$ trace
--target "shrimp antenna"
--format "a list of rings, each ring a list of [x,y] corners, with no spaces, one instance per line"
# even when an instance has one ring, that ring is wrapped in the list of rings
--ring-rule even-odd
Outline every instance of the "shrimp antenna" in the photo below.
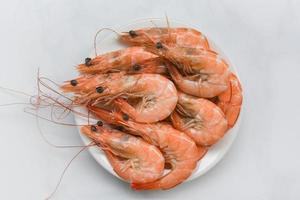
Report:
[[[14,103],[0,104],[0,107],[10,106],[17,105],[32,105],[30,103],[16,102]]]
[[[89,145],[85,146],[77,152],[67,164],[60,176],[60,177],[57,184],[56,184],[55,188],[51,194],[47,197],[46,196],[46,200],[48,200],[53,197],[56,192],[58,189],[60,185],[67,170],[70,166],[71,164],[80,154],[82,152],[86,149],[91,146],[93,146],[96,144],[93,142],[92,141]]]
[[[42,119],[56,124],[70,126],[82,126],[84,125],[76,124],[71,124],[67,123],[59,122],[54,119],[51,112],[51,119],[46,118],[38,114],[38,110],[37,109],[35,113],[29,111],[25,109],[24,112],[28,114],[32,115],[36,117],[36,123],[40,134],[44,141],[51,146],[55,148],[75,148],[82,147],[82,145],[56,145],[50,142],[45,136],[40,126],[39,119]],[[56,100],[51,98],[51,97],[47,97],[57,103],[61,106],[81,116],[88,117],[88,125],[89,123],[89,117],[90,119],[89,113],[87,116],[84,114],[76,111],[76,112],[66,106],[62,103],[61,103]],[[54,106],[53,104],[52,107]],[[53,110],[52,111],[53,113]]]
[[[40,85],[41,85],[53,92],[66,99],[72,102],[73,100],[70,98],[60,93],[45,83],[43,80],[46,80],[58,86],[59,86],[58,84],[51,80],[45,77],[39,77],[39,74],[37,80],[38,84],[37,82],[38,86],[38,92],[41,93],[45,93],[39,88],[41,88]]]
[[[169,37],[170,40],[171,38],[170,27],[170,23],[166,12],[165,11],[165,16],[167,24],[167,28]]]
[[[100,33],[105,30],[108,30],[113,32],[117,34],[118,35],[122,35],[120,33],[113,29],[109,28],[103,28],[99,29],[96,33],[94,37],[94,46],[95,56],[97,56],[97,38]]]
[[[82,126],[84,125],[74,124],[70,124],[56,121],[52,119],[52,120],[49,119],[39,115],[38,113],[37,115],[37,110],[36,108],[28,107],[26,108],[24,108],[24,112],[31,115],[35,116],[37,121],[37,126],[40,133],[40,134],[45,142],[51,146],[57,148],[72,148],[85,147],[82,145],[56,145],[50,142],[45,136],[42,132],[38,119],[42,119],[56,124],[70,126]],[[38,99],[38,107],[42,107],[55,106],[55,105],[46,100],[48,100],[49,99],[41,98],[38,96],[34,96],[21,91],[4,87],[1,87],[0,85],[0,88],[5,90],[30,97],[29,102],[29,103],[20,102],[3,104],[0,105],[2,108],[2,106],[21,105],[35,106],[36,104],[34,101],[34,99]],[[31,112],[28,110],[36,111],[36,113],[32,112]],[[43,102],[43,105],[41,106],[41,102]]]
[[[31,96],[29,97],[33,96],[29,94],[24,92],[20,91],[5,87],[0,86],[0,89],[15,93],[20,94],[26,96]]]
[[[155,24],[155,23],[151,18],[150,23],[152,23],[155,28],[158,28],[157,24]]]
[[[11,92],[22,95],[27,96],[31,98],[34,96],[27,93],[13,89],[5,87],[0,86],[0,89],[5,90],[9,92]],[[0,104],[0,108],[1,107],[16,105],[31,105],[31,103],[17,102],[13,103]]]
[[[58,84],[45,77],[40,77],[39,70],[38,68],[37,79],[37,83],[38,93],[36,99],[36,104],[34,104],[32,101],[31,105],[35,105],[36,105],[35,113],[31,112],[30,112],[25,109],[24,110],[25,113],[30,114],[36,117],[36,123],[40,134],[44,141],[51,146],[57,148],[75,148],[82,147],[82,145],[56,145],[50,142],[45,136],[40,126],[39,119],[42,119],[56,124],[72,126],[81,126],[79,125],[69,124],[55,121],[53,118],[53,107],[58,106],[65,108],[65,109],[82,116],[86,117],[86,115],[82,113],[75,111],[67,106],[63,103],[56,99],[52,97],[47,95],[41,90],[40,85],[40,84],[54,92],[60,96],[64,97],[73,102],[73,100],[67,97],[66,97],[55,90],[42,81],[41,80],[41,79],[45,79],[58,86]],[[41,101],[44,102],[48,103],[48,106],[51,106],[51,119],[48,119],[39,115],[37,107],[39,107]],[[50,100],[51,101],[53,102],[51,104]],[[89,114],[87,117],[89,118]]]

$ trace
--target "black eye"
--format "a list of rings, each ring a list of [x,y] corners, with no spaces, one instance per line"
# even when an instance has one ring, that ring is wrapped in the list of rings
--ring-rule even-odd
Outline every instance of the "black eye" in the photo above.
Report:
[[[100,86],[96,88],[96,92],[98,93],[102,93],[104,90],[104,88]]]
[[[85,64],[86,66],[90,66],[91,65],[91,61],[92,59],[88,57],[86,58],[85,59]]]
[[[71,80],[70,83],[72,86],[76,86],[78,84],[77,80]]]
[[[139,71],[141,68],[142,67],[138,64],[134,64],[133,67],[134,72],[135,71]]]
[[[95,132],[96,130],[97,132],[97,127],[93,125],[91,127],[91,131]]]
[[[130,30],[129,33],[129,34],[132,38],[137,36],[137,34],[134,30]]]
[[[124,127],[119,125],[114,128],[120,131],[124,131]]]
[[[103,122],[102,121],[98,121],[97,124],[99,126],[103,126]]]
[[[128,121],[129,120],[129,116],[128,115],[124,113],[122,116],[123,120]]]
[[[163,48],[163,46],[161,42],[157,42],[156,44],[156,48],[159,49]]]

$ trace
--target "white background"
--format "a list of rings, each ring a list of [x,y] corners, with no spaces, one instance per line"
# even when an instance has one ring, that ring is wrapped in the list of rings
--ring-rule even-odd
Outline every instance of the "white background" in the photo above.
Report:
[[[81,62],[91,52],[94,33],[101,27],[115,27],[140,18],[157,17],[164,17],[165,13],[171,18],[198,26],[202,31],[218,44],[237,68],[243,84],[245,100],[245,110],[239,134],[230,151],[218,165],[201,178],[168,191],[138,192],[131,190],[127,184],[120,181],[103,170],[87,152],[83,152],[73,163],[67,172],[61,186],[53,199],[203,199],[207,200],[220,199],[273,200],[300,199],[300,144],[300,115],[300,96],[299,92],[300,70],[300,1],[262,1],[258,0],[246,1],[197,1],[132,1],[94,0],[89,1],[61,0],[35,0],[20,1],[12,0],[0,3],[0,86],[12,88],[33,94],[36,90],[36,74],[39,67],[42,74],[58,82],[76,76],[74,66]],[[23,106],[0,107],[0,199],[44,199],[54,188],[60,174],[66,164],[79,149],[55,149],[45,143],[40,136],[36,124],[35,118],[24,113]],[[56,144],[81,144],[76,128],[60,126],[43,123],[43,130]],[[14,102],[26,102],[28,98],[17,95],[11,95],[0,90],[0,104]]]

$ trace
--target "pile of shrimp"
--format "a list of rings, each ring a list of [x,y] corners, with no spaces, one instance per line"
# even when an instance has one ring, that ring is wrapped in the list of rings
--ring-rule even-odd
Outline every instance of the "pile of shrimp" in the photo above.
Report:
[[[118,33],[119,42],[126,44],[127,48],[105,53],[91,58],[86,58],[83,63],[78,65],[77,69],[80,75],[76,78],[65,82],[61,87],[62,92],[72,94],[72,106],[86,107],[88,113],[98,120],[96,124],[82,125],[81,132],[103,151],[116,174],[129,183],[136,190],[170,189],[185,181],[193,172],[210,147],[217,143],[235,124],[239,115],[243,98],[241,85],[236,75],[230,70],[230,66],[222,56],[213,49],[205,36],[200,32],[191,28],[152,27]]]

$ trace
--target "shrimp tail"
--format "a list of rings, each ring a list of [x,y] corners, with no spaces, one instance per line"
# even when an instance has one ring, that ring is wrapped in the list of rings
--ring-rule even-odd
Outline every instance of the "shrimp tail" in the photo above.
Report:
[[[143,183],[131,183],[131,188],[137,190],[167,190],[173,188],[183,182],[191,173],[183,173],[186,175],[179,175],[178,179],[180,179],[180,181],[176,181],[175,183],[172,176],[169,171],[169,173],[160,178],[160,179],[153,182]]]
[[[200,160],[205,156],[208,151],[208,149],[209,148],[200,146],[198,147],[199,155],[199,160]]]
[[[224,113],[228,122],[228,128],[232,128],[236,122],[239,116],[243,99],[242,92],[242,88],[240,83],[236,75],[232,73],[231,73],[229,77],[228,89],[220,95],[218,96],[219,100],[218,105]]]
[[[131,188],[135,189],[136,190],[149,190],[160,189],[159,184],[158,186],[157,182],[151,182],[149,183],[145,183],[141,184],[135,183],[131,183]]]

